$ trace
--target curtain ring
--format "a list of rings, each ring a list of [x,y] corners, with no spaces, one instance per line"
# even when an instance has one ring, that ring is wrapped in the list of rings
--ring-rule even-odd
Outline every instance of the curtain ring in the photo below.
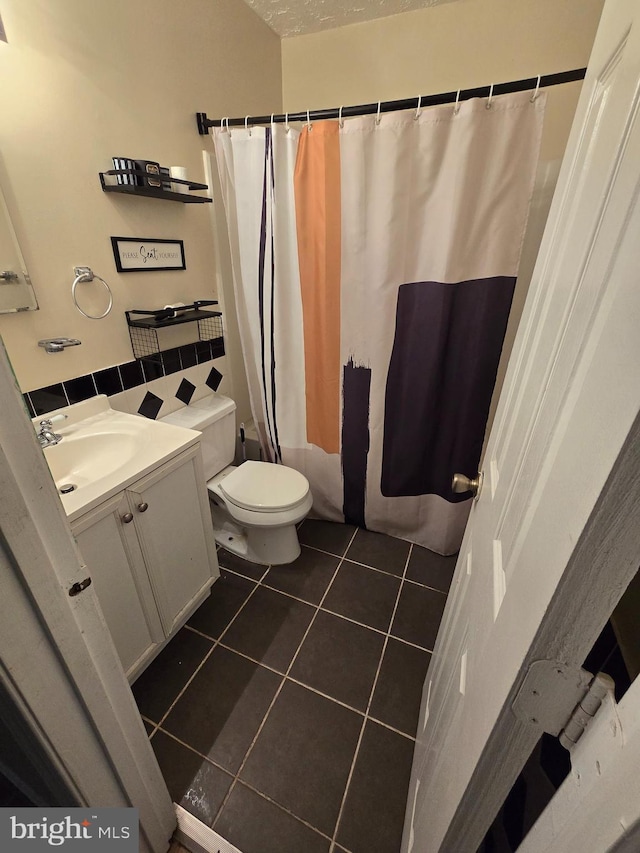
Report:
[[[285,113],[285,131],[288,135],[290,128],[288,118],[288,113],[289,112]]]
[[[229,123],[229,118],[227,117],[223,117],[221,124],[222,130],[225,131],[225,121],[226,123],[226,132],[229,133],[229,126],[228,121]]]
[[[308,132],[312,132],[312,125],[310,119],[310,113],[309,109],[306,111],[307,115],[307,126]]]
[[[378,104],[376,118],[375,123],[377,127],[379,125],[381,120],[380,117],[381,102],[379,100]]]
[[[541,79],[541,75],[538,75],[535,89],[530,99],[531,104],[532,102],[533,104],[538,96]]]
[[[421,108],[422,96],[418,96],[418,103],[414,117],[414,121],[418,119],[421,113]]]
[[[274,113],[271,114],[270,124],[271,128],[273,128],[274,120]]]
[[[492,105],[492,101],[493,95],[494,84],[491,84],[488,99],[486,104],[486,108],[487,110],[491,109]]]
[[[460,103],[459,99],[460,95],[460,89],[458,89],[457,92],[455,101],[453,115],[457,115],[460,109]]]
[[[343,106],[340,106],[339,111],[338,120],[339,118],[339,127],[342,129],[344,126],[344,121],[342,117],[342,114]]]
[[[252,134],[251,128],[248,126],[248,122],[249,116],[246,116],[245,119],[245,129],[248,133],[249,136],[253,135]]]

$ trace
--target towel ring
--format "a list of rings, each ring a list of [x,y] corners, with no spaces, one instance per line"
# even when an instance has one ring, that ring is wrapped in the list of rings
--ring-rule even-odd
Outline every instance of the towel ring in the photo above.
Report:
[[[90,267],[74,267],[74,272],[76,276],[73,282],[71,292],[73,301],[76,308],[85,318],[95,320],[101,319],[107,316],[111,310],[113,305],[113,298],[111,290],[109,286],[105,280],[99,276],[95,275]],[[76,290],[78,284],[82,282],[90,282],[96,279],[102,283],[106,289],[109,295],[109,302],[105,311],[99,315],[91,315],[86,313],[79,305],[77,301]]]

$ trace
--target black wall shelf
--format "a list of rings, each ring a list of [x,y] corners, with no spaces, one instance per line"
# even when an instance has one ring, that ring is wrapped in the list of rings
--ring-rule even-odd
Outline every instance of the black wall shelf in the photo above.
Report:
[[[212,198],[160,188],[141,185],[113,184],[105,180],[105,176],[115,176],[132,175],[138,177],[142,180],[146,180],[150,177],[145,171],[134,169],[118,170],[114,169],[99,173],[100,182],[103,191],[142,197],[154,198],[183,203],[212,203]],[[158,179],[165,183],[178,184],[187,186],[190,192],[194,190],[208,190],[208,185],[162,175]]]
[[[180,309],[176,316],[167,317],[164,309],[156,311],[135,310],[125,311],[133,352],[135,358],[142,358],[155,355],[160,352],[158,330],[181,324],[197,322],[199,341],[208,341],[223,338],[222,312],[218,311],[203,310],[200,305],[216,305],[218,301],[206,300],[202,300]]]
[[[204,320],[209,320],[215,317],[221,317],[222,313],[218,311],[210,311],[198,309],[193,309],[173,318],[160,319],[152,316],[139,319],[134,319],[130,317],[131,311],[125,312],[129,327],[149,329],[158,329],[180,324]]]

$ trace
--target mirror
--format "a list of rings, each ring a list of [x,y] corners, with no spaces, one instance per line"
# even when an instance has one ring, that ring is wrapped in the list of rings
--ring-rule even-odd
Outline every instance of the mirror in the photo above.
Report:
[[[38,309],[38,305],[9,214],[2,190],[0,188],[0,313],[11,313]]]

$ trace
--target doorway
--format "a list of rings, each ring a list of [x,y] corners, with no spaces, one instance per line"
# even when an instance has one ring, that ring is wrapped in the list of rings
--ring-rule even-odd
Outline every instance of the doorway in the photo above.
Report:
[[[547,807],[571,771],[570,753],[562,746],[557,738],[544,733],[511,789],[476,853],[514,853]],[[582,668],[593,674],[600,672],[610,675],[615,684],[615,700],[618,704],[640,672],[640,625],[637,618],[640,607],[640,569],[630,583],[585,659]]]

